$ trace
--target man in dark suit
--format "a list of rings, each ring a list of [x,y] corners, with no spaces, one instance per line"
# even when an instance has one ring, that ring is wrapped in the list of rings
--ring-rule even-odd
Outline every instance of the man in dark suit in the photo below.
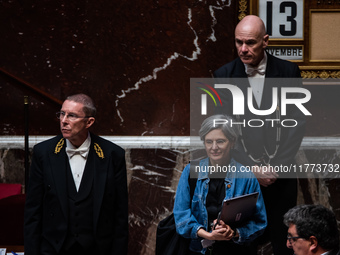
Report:
[[[332,211],[321,205],[298,205],[287,212],[284,216],[284,222],[289,228],[287,238],[287,247],[293,250],[295,255],[340,255],[339,246],[339,230],[338,230],[336,217]]]
[[[125,154],[124,150],[118,146],[89,132],[89,129],[95,121],[96,109],[91,98],[83,94],[78,94],[69,97],[65,100],[60,111],[57,116],[60,120],[60,126],[62,134],[41,143],[34,147],[25,207],[25,224],[24,229],[25,255],[60,255],[127,254],[128,230],[128,205]]]
[[[240,125],[242,134],[233,153],[233,157],[242,164],[251,167],[261,186],[268,216],[268,225],[263,239],[269,238],[272,244],[275,255],[284,254],[291,254],[284,241],[287,229],[282,222],[283,214],[290,208],[296,205],[297,193],[297,181],[295,176],[288,179],[273,170],[274,166],[289,166],[295,163],[294,159],[299,148],[304,134],[305,118],[303,113],[294,105],[289,105],[285,116],[281,116],[280,101],[280,92],[282,87],[301,87],[300,70],[296,64],[276,58],[265,52],[268,43],[269,37],[266,33],[264,24],[258,16],[248,15],[237,26],[235,30],[235,43],[239,57],[231,62],[223,66],[213,73],[216,78],[231,78],[246,96],[248,92],[248,88],[252,88],[252,99],[255,110],[267,110],[273,106],[277,108],[271,113],[261,116],[250,111],[247,104],[244,105],[245,113],[241,116],[233,115],[233,101],[232,94],[227,90],[219,90],[224,107],[219,108],[218,112],[234,116],[238,123],[252,123],[250,124]],[[280,122],[284,119],[295,119],[295,127],[283,127]],[[272,95],[274,86],[278,89],[277,106],[273,104],[274,99]],[[289,98],[298,98],[302,95],[297,93],[292,93]],[[294,78],[289,81],[280,79],[285,77]],[[274,119],[280,121],[265,121]],[[256,125],[261,127],[251,127]],[[256,121],[248,122],[255,119]]]

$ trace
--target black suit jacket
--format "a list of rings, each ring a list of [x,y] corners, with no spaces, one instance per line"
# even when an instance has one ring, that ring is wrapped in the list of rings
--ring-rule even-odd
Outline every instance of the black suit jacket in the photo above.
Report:
[[[332,250],[328,255],[340,255],[340,249],[334,249],[336,250]]]
[[[291,62],[279,59],[267,53],[267,65],[265,77],[274,79],[265,79],[264,90],[260,107],[253,103],[255,108],[263,110],[269,109],[272,104],[272,87],[278,87],[278,93],[282,87],[294,87],[301,86],[301,81],[297,78],[301,78],[300,71],[297,65]],[[293,128],[281,128],[281,136],[278,151],[270,163],[272,165],[288,165],[294,162],[294,158],[300,146],[304,134],[305,124],[305,115],[297,108],[292,106],[287,108],[287,116],[281,116],[281,119],[294,119],[298,121],[298,125]],[[250,154],[255,158],[259,158],[264,152],[264,146],[272,155],[275,150],[277,128],[272,126],[272,122],[265,120],[263,128],[251,128],[247,125],[242,129],[245,145]],[[261,116],[255,115],[249,111],[247,104],[247,89],[250,85],[247,78],[244,65],[241,60],[238,58],[223,66],[213,73],[215,78],[245,78],[234,80],[242,91],[245,97],[245,113],[242,117],[247,121],[251,119],[277,119],[276,113],[266,116]],[[232,95],[225,90],[218,90],[222,99],[223,107],[218,108],[217,113],[223,113],[232,116]],[[250,166],[255,164],[245,152],[242,144],[238,141],[236,148],[233,152],[235,159],[241,163]],[[296,78],[290,81],[288,79],[283,82],[277,82],[280,80],[274,78],[286,78]],[[291,98],[298,97],[302,95],[290,94]]]
[[[68,230],[68,207],[66,173],[66,168],[69,163],[65,150],[66,144],[65,139],[60,135],[39,144],[34,147],[25,207],[25,227],[24,231],[26,255],[39,255],[41,250],[55,249],[50,254],[57,254],[62,247]],[[127,254],[128,232],[128,207],[127,184],[125,157],[125,151],[118,146],[98,136],[91,134],[91,144],[85,168],[90,168],[94,173],[93,192],[94,196],[93,215],[93,226],[97,254]]]

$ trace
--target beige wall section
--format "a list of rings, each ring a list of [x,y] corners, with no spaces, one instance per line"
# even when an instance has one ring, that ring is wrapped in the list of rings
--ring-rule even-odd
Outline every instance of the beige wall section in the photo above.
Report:
[[[340,38],[340,34],[339,30],[340,24],[340,10],[333,11],[335,10],[313,11],[312,9],[310,19],[310,61],[340,61],[340,48],[339,44]]]

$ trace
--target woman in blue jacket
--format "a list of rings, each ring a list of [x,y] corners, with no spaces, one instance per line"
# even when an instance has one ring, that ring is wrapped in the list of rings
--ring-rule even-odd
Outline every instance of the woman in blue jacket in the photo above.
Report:
[[[205,120],[202,124],[199,133],[200,137],[203,142],[208,157],[199,162],[200,169],[197,180],[195,191],[192,199],[190,202],[190,188],[189,184],[190,164],[185,167],[178,184],[174,207],[174,214],[177,232],[184,237],[192,239],[189,246],[191,254],[221,254],[234,255],[246,254],[244,255],[256,254],[256,248],[249,244],[256,238],[262,234],[267,224],[267,220],[265,207],[259,184],[253,173],[245,168],[230,156],[230,152],[236,142],[239,132],[237,126],[231,124],[231,118],[224,115],[213,115]],[[236,228],[232,228],[222,221],[216,224],[217,217],[224,199],[228,199],[253,192],[259,192],[255,213],[241,225]],[[225,171],[215,172],[221,169]]]

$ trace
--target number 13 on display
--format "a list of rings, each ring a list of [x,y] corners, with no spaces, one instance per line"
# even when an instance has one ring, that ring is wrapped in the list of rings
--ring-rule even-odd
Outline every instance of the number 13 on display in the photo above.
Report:
[[[264,22],[266,26],[267,32],[272,39],[303,39],[303,10],[304,0],[282,1],[284,0],[259,0],[259,16]]]

